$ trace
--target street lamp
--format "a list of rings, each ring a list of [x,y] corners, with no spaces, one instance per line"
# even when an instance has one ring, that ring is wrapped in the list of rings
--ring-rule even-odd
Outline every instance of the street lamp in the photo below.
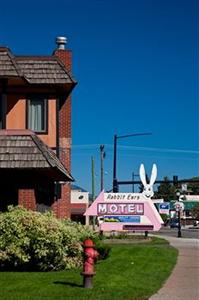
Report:
[[[104,159],[106,155],[104,150],[105,146],[104,145],[100,145],[100,160],[101,168],[100,166],[101,171],[100,174],[101,172],[101,177],[100,181],[101,185],[101,192],[104,188]]]
[[[118,189],[117,172],[116,170],[117,166],[117,140],[120,139],[129,137],[138,136],[147,135],[151,135],[151,133],[135,133],[133,134],[124,135],[120,136],[114,135],[114,151],[113,168],[113,192],[116,193],[118,192],[119,188]]]
[[[134,174],[136,173],[132,172],[132,183],[133,181],[132,186],[132,191],[134,194],[134,178],[136,177],[140,177],[140,175],[138,174]]]
[[[181,202],[180,201],[181,199],[180,192],[177,192],[176,195],[178,196],[179,200],[175,203],[175,207],[176,211],[178,214],[178,237],[181,237],[182,236],[181,231],[181,210],[182,212],[184,208],[184,204]]]

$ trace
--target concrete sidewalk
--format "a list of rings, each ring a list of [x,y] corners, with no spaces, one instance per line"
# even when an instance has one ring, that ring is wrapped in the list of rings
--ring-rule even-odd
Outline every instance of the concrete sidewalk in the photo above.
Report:
[[[166,239],[170,242],[170,244],[179,250],[179,254],[178,258],[177,263],[172,273],[161,289],[158,291],[159,292],[148,299],[151,300],[199,300],[199,239],[190,239],[170,237],[166,237],[162,237]]]

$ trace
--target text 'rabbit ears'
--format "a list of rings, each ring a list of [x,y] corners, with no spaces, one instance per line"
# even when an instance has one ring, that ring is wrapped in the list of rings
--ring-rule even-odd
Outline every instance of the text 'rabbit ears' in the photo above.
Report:
[[[146,178],[146,174],[145,169],[143,163],[142,165],[141,163],[139,172],[141,181],[144,186],[148,185],[147,184]],[[151,175],[150,182],[150,183],[148,184],[153,185],[156,179],[157,175],[157,168],[156,164],[153,164]]]

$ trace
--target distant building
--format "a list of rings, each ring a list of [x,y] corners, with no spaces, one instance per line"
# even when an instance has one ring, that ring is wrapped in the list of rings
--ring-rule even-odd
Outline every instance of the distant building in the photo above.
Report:
[[[58,218],[70,217],[70,183],[74,180],[70,173],[71,167],[71,93],[76,84],[71,74],[71,51],[65,49],[66,38],[61,37],[57,39],[57,48],[52,55],[46,56],[16,56],[6,47],[0,47],[0,176],[1,180],[0,197],[0,210],[4,212],[9,204],[17,205],[21,205],[29,209],[41,211],[52,210]]]
[[[185,200],[190,201],[199,201],[199,195],[185,195]]]
[[[83,215],[88,207],[89,205],[89,192],[86,191],[80,187],[75,185],[71,185],[71,220],[79,222],[83,224],[88,224],[89,221],[87,217],[87,220]]]

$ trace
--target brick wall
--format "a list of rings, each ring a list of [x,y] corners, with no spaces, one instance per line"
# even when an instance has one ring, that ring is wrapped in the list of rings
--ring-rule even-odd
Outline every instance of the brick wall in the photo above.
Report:
[[[64,64],[69,73],[71,73],[72,69],[72,51],[67,49],[57,49],[59,50],[55,50],[54,55],[60,58],[60,59]]]
[[[21,206],[25,207],[27,209],[32,210],[36,210],[36,201],[34,189],[30,189],[26,188],[28,189],[19,189],[18,192],[18,204]]]
[[[60,159],[69,172],[71,172],[71,96],[70,96],[61,104],[59,112],[59,137],[60,155]],[[70,195],[71,191],[70,186],[66,184],[61,186],[61,198],[53,204],[53,209],[58,218],[70,217],[71,214],[70,209]],[[72,54],[70,50],[56,50],[54,53],[64,64],[69,73],[71,73],[71,68]]]

